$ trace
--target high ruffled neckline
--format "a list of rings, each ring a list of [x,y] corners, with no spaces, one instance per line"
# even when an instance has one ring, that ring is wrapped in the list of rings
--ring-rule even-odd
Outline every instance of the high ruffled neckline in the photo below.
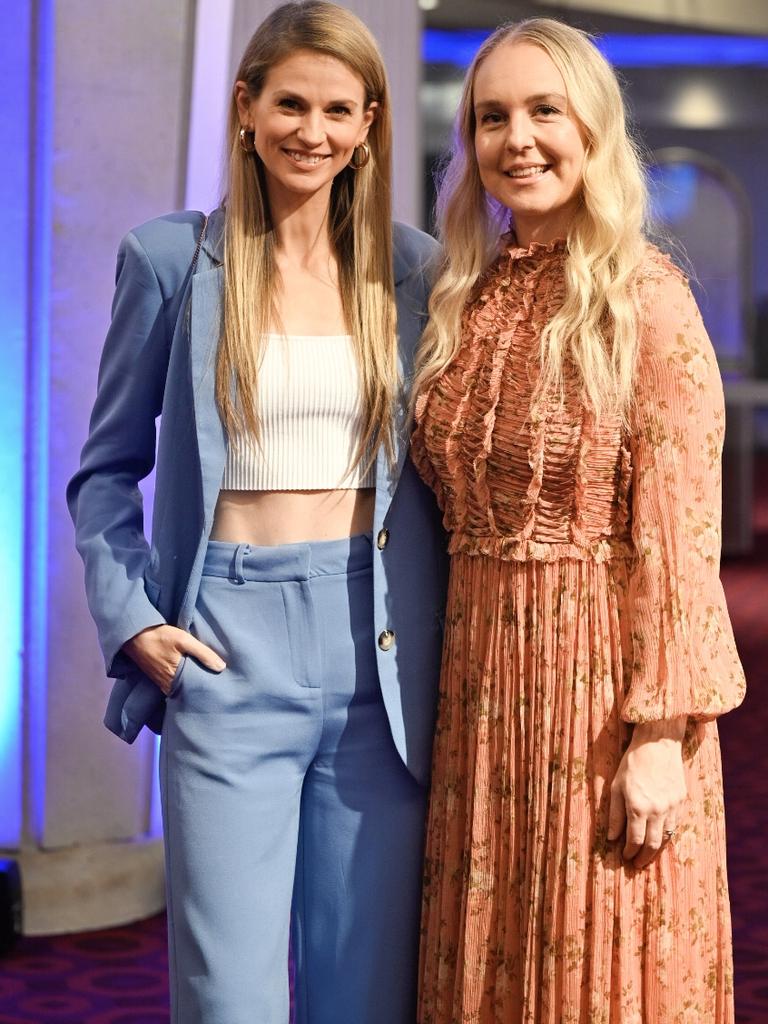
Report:
[[[527,246],[523,246],[518,243],[515,233],[511,231],[502,236],[503,251],[507,253],[512,261],[527,258],[541,258],[547,255],[560,254],[565,252],[567,241],[564,237],[556,238],[547,243],[537,241],[533,241]]]

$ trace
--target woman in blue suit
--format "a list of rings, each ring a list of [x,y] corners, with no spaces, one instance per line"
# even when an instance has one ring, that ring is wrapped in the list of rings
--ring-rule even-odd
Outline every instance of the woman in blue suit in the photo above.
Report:
[[[112,323],[104,348],[90,434],[67,494],[85,567],[87,594],[114,687],[104,721],[129,743],[145,723],[162,733],[161,776],[167,861],[172,1013],[174,1024],[286,1024],[289,926],[296,968],[297,1021],[318,1024],[414,1024],[423,825],[440,648],[445,569],[444,539],[435,505],[407,459],[407,383],[426,308],[425,268],[434,247],[428,236],[390,221],[390,111],[385,72],[375,42],[360,21],[346,9],[312,0],[277,8],[255,32],[237,74],[229,122],[230,164],[226,203],[209,218],[190,212],[162,217],[131,232],[121,243]],[[145,540],[139,483],[157,458],[152,544]]]

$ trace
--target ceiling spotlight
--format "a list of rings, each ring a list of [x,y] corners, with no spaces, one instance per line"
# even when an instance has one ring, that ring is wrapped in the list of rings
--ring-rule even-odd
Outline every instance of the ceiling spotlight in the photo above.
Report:
[[[688,83],[679,92],[672,104],[670,112],[673,122],[682,127],[696,129],[715,129],[724,127],[728,122],[728,108],[723,96],[712,84],[700,80]]]
[[[421,10],[426,11],[430,11],[434,10],[439,7],[440,0],[418,0],[418,5]]]

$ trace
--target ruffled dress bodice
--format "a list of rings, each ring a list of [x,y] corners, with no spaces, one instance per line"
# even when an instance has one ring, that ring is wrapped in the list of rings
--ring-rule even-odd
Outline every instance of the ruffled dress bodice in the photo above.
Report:
[[[462,345],[456,358],[430,390],[418,399],[413,455],[419,471],[436,492],[452,537],[450,550],[493,554],[508,559],[602,558],[627,551],[628,525],[629,454],[619,417],[607,417],[597,427],[583,400],[573,374],[566,381],[564,393],[533,403],[540,362],[540,333],[563,303],[565,247],[563,242],[526,247],[507,246],[483,277],[462,320]]]

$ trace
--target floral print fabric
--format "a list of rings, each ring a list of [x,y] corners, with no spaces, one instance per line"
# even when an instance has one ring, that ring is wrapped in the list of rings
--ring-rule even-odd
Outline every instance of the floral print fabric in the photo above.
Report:
[[[641,345],[629,428],[610,416],[597,423],[581,400],[575,375],[566,375],[564,394],[533,403],[542,329],[563,301],[565,243],[548,246],[506,247],[484,276],[464,314],[461,350],[443,375],[419,398],[412,456],[422,476],[436,491],[451,538],[452,561],[427,845],[419,1024],[717,1024],[733,1021],[731,949],[720,759],[715,717],[740,703],[745,688],[719,579],[720,459],[724,428],[723,396],[715,357],[685,279],[652,247],[639,275]],[[675,836],[651,865],[640,871],[621,862],[621,843],[607,842],[610,785],[631,734],[631,723],[681,715],[690,716],[683,749],[688,793]]]

